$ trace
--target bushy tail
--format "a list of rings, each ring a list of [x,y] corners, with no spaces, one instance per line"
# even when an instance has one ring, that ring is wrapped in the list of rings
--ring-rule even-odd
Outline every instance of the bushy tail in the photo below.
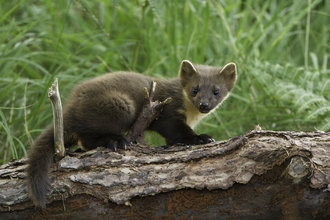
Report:
[[[50,181],[48,175],[49,166],[53,161],[55,149],[54,146],[54,131],[53,126],[49,126],[46,131],[37,138],[35,142],[30,151],[28,159],[27,176],[27,189],[30,197],[33,201],[36,206],[41,207],[45,207],[47,198],[46,197],[48,192],[50,188]]]

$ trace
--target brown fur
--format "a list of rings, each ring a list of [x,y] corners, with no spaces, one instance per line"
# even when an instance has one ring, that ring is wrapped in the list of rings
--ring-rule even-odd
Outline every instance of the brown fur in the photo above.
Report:
[[[171,96],[173,101],[165,107],[159,118],[151,123],[148,130],[157,132],[164,137],[168,145],[179,143],[186,144],[201,144],[215,141],[209,136],[204,134],[198,135],[193,132],[192,127],[213,110],[228,96],[236,81],[236,67],[234,63],[227,64],[224,68],[199,65],[194,65],[188,61],[183,61],[179,73],[180,77],[168,80],[164,79],[156,79],[132,72],[119,72],[103,75],[82,83],[74,89],[70,98],[64,109],[64,137],[65,147],[77,144],[88,150],[100,146],[112,148],[123,147],[129,144],[124,134],[132,127],[142,109],[144,97],[143,87],[150,88],[151,82],[156,80],[157,84],[154,99],[162,101]],[[53,129],[51,125],[44,133],[39,136],[30,152],[27,171],[28,177],[28,192],[36,206],[44,207],[46,203],[46,195],[50,187],[50,181],[47,175],[49,165],[53,161],[54,147]]]

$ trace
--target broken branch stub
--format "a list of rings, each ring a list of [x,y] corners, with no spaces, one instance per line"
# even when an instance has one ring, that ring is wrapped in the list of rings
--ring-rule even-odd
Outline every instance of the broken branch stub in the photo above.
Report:
[[[56,78],[54,82],[50,88],[49,87],[48,97],[50,98],[52,105],[53,112],[54,132],[54,136],[55,156],[55,160],[58,161],[64,157],[65,156],[64,139],[63,134],[64,130],[63,125],[63,118],[62,107],[59,90],[58,85],[58,79]]]
[[[145,144],[144,137],[144,132],[154,119],[158,117],[162,111],[165,105],[169,104],[173,98],[169,97],[161,102],[157,100],[153,102],[153,97],[155,90],[156,86],[156,82],[154,80],[151,84],[150,91],[145,87],[144,86],[144,90],[145,98],[143,108],[140,113],[137,119],[130,130],[126,136],[130,143],[134,143],[139,142],[137,143]]]

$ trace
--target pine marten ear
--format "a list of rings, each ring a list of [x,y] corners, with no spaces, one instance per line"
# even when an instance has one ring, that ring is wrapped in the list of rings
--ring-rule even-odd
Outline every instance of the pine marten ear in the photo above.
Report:
[[[187,60],[183,60],[181,64],[179,73],[180,81],[180,82],[183,87],[190,81],[191,81],[191,77],[196,76],[198,74],[196,69],[193,64],[189,61]]]
[[[219,75],[225,83],[226,86],[229,92],[234,86],[236,81],[237,75],[237,73],[236,64],[231,62],[227,64],[220,70]]]

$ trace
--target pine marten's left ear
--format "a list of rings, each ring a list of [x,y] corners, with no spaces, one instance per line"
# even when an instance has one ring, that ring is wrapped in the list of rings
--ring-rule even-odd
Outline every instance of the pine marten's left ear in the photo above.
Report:
[[[189,82],[189,79],[197,74],[197,71],[193,64],[189,61],[187,60],[183,60],[180,67],[179,74],[181,85],[184,86]]]
[[[236,64],[232,62],[227,64],[220,70],[219,75],[219,76],[223,78],[224,82],[226,82],[227,87],[229,91],[234,87],[237,77],[237,71]]]

